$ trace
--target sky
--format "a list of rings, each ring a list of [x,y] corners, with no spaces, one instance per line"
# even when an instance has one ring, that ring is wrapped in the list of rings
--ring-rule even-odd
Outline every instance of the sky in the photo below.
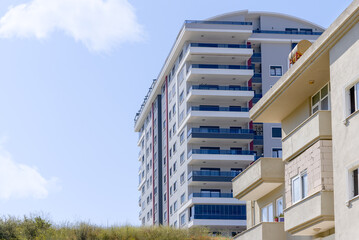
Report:
[[[157,77],[184,20],[200,20],[221,14],[240,10],[277,12],[296,16],[327,28],[352,1],[346,0],[303,0],[297,3],[286,0],[259,0],[253,1],[231,0],[175,0],[1,0],[0,5],[0,216],[22,216],[26,214],[42,214],[56,223],[85,221],[104,226],[130,224],[139,226],[138,214],[140,210],[138,203],[138,134],[133,131],[133,119],[153,79]]]

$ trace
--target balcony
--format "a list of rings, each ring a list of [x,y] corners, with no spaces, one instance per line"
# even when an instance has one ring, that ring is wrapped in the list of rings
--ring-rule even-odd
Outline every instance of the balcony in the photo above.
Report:
[[[259,84],[263,83],[262,82],[262,74],[260,73],[255,73],[252,78],[252,83]]]
[[[200,119],[206,119],[209,121],[218,121],[226,119],[227,120],[232,121],[241,119],[245,121],[250,120],[249,117],[249,110],[248,108],[244,108],[237,106],[222,107],[213,105],[203,105],[199,106],[193,106],[189,107],[188,112],[188,122],[197,122],[202,120]]]
[[[266,195],[284,183],[284,165],[283,161],[279,158],[259,158],[255,163],[251,165],[237,177],[233,181],[233,190],[235,198],[241,200],[250,201],[257,200]]]
[[[241,172],[237,171],[227,171],[207,170],[199,170],[197,171],[193,171],[188,174],[188,178],[189,182],[226,182],[230,183],[234,177],[235,177]]]
[[[283,155],[283,160],[285,161],[289,160],[297,155],[305,149],[314,143],[319,140],[325,140],[332,139],[331,120],[331,111],[318,111],[307,119],[293,130],[287,135],[283,137],[282,141]]]
[[[288,208],[284,210],[285,226],[285,231],[287,231],[291,234],[295,236],[312,236],[330,229],[334,227],[334,201],[333,192],[329,191],[322,191],[315,194],[304,199]]]
[[[259,146],[263,145],[263,135],[254,135],[254,138],[253,143],[255,146]]]
[[[189,199],[198,197],[201,198],[233,198],[233,194],[231,193],[224,193],[216,192],[212,192],[210,193],[193,193],[189,195]]]
[[[188,158],[189,164],[194,164],[201,163],[204,161],[209,162],[212,164],[220,164],[224,161],[228,162],[231,161],[234,163],[242,162],[241,163],[249,164],[255,160],[255,156],[256,152],[252,151],[244,150],[230,150],[210,149],[192,149],[192,150],[188,152]]]
[[[188,131],[187,135],[188,139],[188,143],[200,143],[204,141],[207,143],[211,142],[216,143],[220,142],[223,143],[232,143],[234,139],[241,143],[248,143],[252,141],[254,137],[254,131],[251,129],[234,129],[228,128],[230,129],[224,128],[206,128],[192,128]]]
[[[219,58],[232,57],[236,57],[236,59],[243,61],[247,61],[251,57],[253,53],[253,49],[251,49],[251,45],[241,44],[229,44],[207,43],[190,43],[188,47],[189,55],[188,53],[189,58],[186,59],[186,61],[190,60],[191,61],[200,61],[202,56],[205,55],[207,60],[213,57]],[[217,59],[217,63],[219,62]]]
[[[272,34],[281,34],[292,35],[290,34],[299,35],[320,35],[323,33],[321,32],[304,31],[283,31],[267,30],[253,30],[253,33],[257,33]]]
[[[187,100],[189,102],[199,102],[204,101],[208,104],[209,102],[214,104],[219,102],[217,101],[226,101],[230,103],[234,101],[237,103],[244,104],[253,98],[254,94],[251,87],[244,87],[236,85],[230,86],[206,85],[194,85],[189,88]]]
[[[261,53],[253,53],[252,57],[251,58],[251,62],[254,63],[260,63],[261,61]]]
[[[252,99],[253,103],[256,103],[262,98],[262,94],[254,94],[253,101]]]
[[[254,72],[252,66],[240,65],[228,65],[206,64],[189,64],[187,71],[187,81],[194,82],[211,82],[218,81],[220,78],[222,82],[235,81],[236,84],[246,84],[246,82],[252,78]]]
[[[253,227],[242,232],[233,239],[237,240],[286,240],[286,234],[284,230],[284,223],[282,222],[263,222]]]

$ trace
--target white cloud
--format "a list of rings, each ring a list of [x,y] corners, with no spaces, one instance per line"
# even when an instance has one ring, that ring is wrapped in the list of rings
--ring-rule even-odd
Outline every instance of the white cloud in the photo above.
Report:
[[[19,37],[25,38],[34,37],[41,39],[48,37],[54,30],[61,30],[65,32],[76,40],[81,42],[87,46],[90,50],[97,51],[107,51],[115,47],[124,42],[130,42],[142,40],[143,33],[142,26],[137,23],[136,17],[133,7],[125,0],[33,0],[28,3],[18,5],[10,8],[7,12],[0,20],[0,37],[4,38]]]
[[[37,199],[46,198],[51,190],[59,190],[60,187],[58,186],[56,178],[46,179],[41,175],[35,167],[31,167],[27,165],[18,163],[14,161],[9,153],[4,150],[0,148],[0,199],[6,200],[11,199],[33,198]]]

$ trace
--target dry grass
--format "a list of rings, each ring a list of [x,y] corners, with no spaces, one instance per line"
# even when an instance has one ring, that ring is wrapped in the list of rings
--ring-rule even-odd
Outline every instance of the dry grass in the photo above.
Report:
[[[12,217],[6,217],[0,218],[0,239],[11,240],[223,240],[231,238],[217,237],[212,237],[208,235],[208,231],[202,228],[180,229],[176,229],[168,227],[143,227],[125,226],[101,227],[91,224],[82,222],[74,224],[64,224],[60,226],[55,224],[43,217],[37,216],[23,217],[25,218],[20,219]]]

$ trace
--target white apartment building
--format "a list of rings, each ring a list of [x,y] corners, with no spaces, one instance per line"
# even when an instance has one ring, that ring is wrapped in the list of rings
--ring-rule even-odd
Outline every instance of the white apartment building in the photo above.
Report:
[[[313,42],[325,30],[319,26],[297,18],[281,14],[240,11],[219,16],[203,21],[185,21],[157,79],[153,82],[135,119],[135,131],[139,133],[138,145],[140,149],[138,160],[140,164],[138,189],[140,193],[139,204],[141,208],[139,216],[142,225],[167,225],[178,227],[206,226],[215,234],[234,235],[246,228],[246,203],[233,198],[231,180],[250,164],[259,157],[281,157],[281,129],[279,124],[264,124],[251,122],[248,111],[288,69],[288,55],[293,47],[303,38]]]

